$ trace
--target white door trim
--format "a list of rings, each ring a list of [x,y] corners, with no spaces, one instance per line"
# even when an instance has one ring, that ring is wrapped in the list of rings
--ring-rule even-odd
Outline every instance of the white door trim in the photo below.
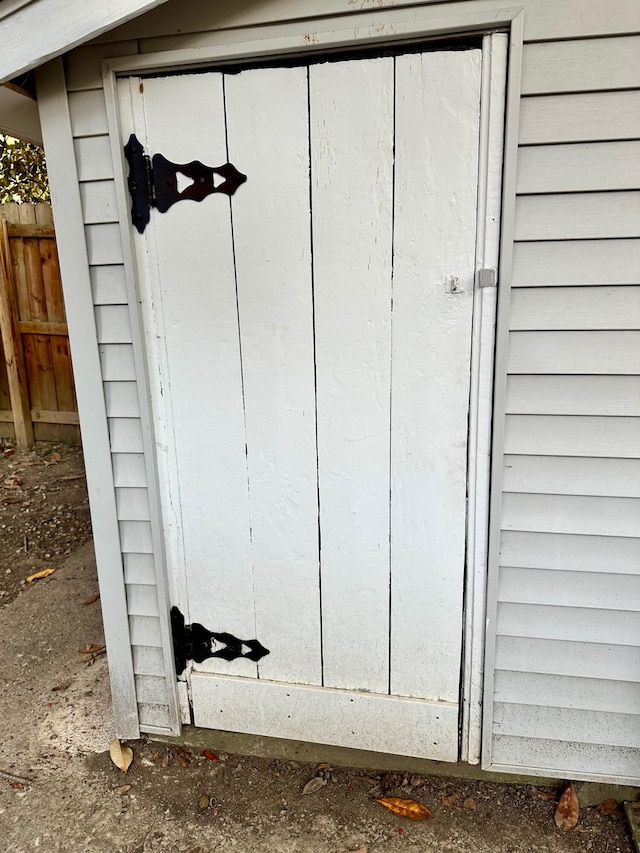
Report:
[[[489,31],[483,40],[483,93],[482,97],[479,202],[482,206],[478,218],[476,279],[480,269],[495,268],[500,286],[476,287],[472,336],[471,399],[469,430],[469,466],[468,549],[465,590],[465,649],[462,674],[463,704],[461,742],[461,758],[472,763],[479,762],[482,726],[483,659],[486,616],[489,488],[490,480],[491,410],[500,411],[505,392],[500,384],[494,389],[494,342],[497,368],[504,362],[506,343],[506,323],[499,323],[500,334],[495,338],[496,318],[508,318],[515,181],[515,165],[523,20],[522,6],[502,9],[498,17],[483,10],[464,15],[398,21],[399,9],[383,10],[376,26],[352,26],[315,33],[309,38],[309,22],[302,23],[300,33],[252,41],[252,27],[244,31],[247,40],[202,47],[107,59],[103,64],[103,78],[116,183],[119,222],[130,295],[138,293],[126,177],[128,171],[122,148],[116,82],[118,76],[167,71],[295,53],[301,55],[340,48],[392,43],[444,35],[460,36]],[[499,481],[495,481],[497,451],[501,451],[501,429],[493,438],[492,536],[499,510]],[[132,324],[137,326],[137,341],[144,340],[136,297],[131,299]],[[503,124],[502,96],[507,81],[507,60],[510,71],[506,97],[506,114]],[[155,529],[162,530],[159,506],[156,502]],[[510,161],[503,166],[502,143],[505,139],[504,156]],[[151,422],[150,401],[144,401]],[[495,32],[510,29],[509,36]],[[148,458],[149,471],[156,462]]]

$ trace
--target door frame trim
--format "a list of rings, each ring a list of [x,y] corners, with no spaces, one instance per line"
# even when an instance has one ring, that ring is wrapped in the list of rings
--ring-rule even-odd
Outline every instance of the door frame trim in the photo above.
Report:
[[[152,525],[155,551],[164,568],[162,599],[168,599],[169,582],[164,557],[159,483],[142,324],[138,303],[138,284],[126,181],[127,169],[122,146],[116,81],[118,77],[193,69],[207,65],[298,54],[303,62],[305,55],[349,47],[401,44],[410,40],[483,33],[483,93],[489,96],[489,113],[481,109],[480,181],[479,198],[485,209],[484,221],[494,223],[477,231],[476,276],[485,265],[496,268],[499,287],[479,288],[476,280],[472,337],[471,390],[469,425],[467,548],[460,724],[461,760],[478,764],[482,750],[483,766],[490,766],[491,702],[483,716],[483,700],[492,697],[494,644],[491,629],[494,619],[501,494],[506,380],[505,371],[511,280],[517,146],[524,17],[523,6],[438,17],[436,9],[420,8],[418,13],[431,16],[415,18],[416,9],[387,8],[378,12],[373,26],[370,13],[354,13],[345,27],[345,18],[317,19],[318,31],[310,30],[313,21],[298,22],[288,34],[254,39],[259,26],[215,33],[217,42],[206,46],[111,58],[102,61],[102,72],[115,181],[118,214],[136,354],[141,403],[148,426],[145,454],[152,500]],[[498,106],[500,86],[506,89],[504,119]],[[495,156],[495,139],[503,140],[499,162]],[[489,50],[494,62],[484,62]],[[172,649],[164,651],[172,660]]]

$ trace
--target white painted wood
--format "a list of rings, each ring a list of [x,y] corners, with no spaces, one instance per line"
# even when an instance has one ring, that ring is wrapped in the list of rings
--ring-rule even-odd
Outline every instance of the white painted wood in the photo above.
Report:
[[[570,535],[546,533],[503,531],[501,535],[500,554],[503,565],[545,569],[623,573],[637,574],[637,568],[640,563],[640,540],[633,538],[619,538],[588,535]]]
[[[158,616],[158,602],[155,587],[148,585],[140,585],[127,583],[127,596],[128,612],[130,616],[138,615],[143,616]]]
[[[104,387],[106,407],[108,417],[121,417],[132,418],[139,417],[140,413],[140,409],[136,382],[105,382]]]
[[[88,181],[108,179],[112,179],[114,175],[113,165],[111,156],[109,136],[81,137],[74,140],[74,147],[78,171],[79,181]]]
[[[582,572],[515,568],[503,566],[500,571],[498,597],[499,601],[535,605],[552,605],[590,608],[601,611],[635,611],[640,619],[640,575]],[[602,640],[594,624],[592,639]],[[615,626],[617,616],[609,614],[609,623]],[[636,620],[636,627],[640,629],[640,621]],[[616,642],[624,643],[620,636]]]
[[[139,453],[143,452],[143,448],[142,435],[140,421],[138,418],[109,418],[109,429],[112,453]]]
[[[596,711],[607,711],[623,713],[636,713],[640,704],[640,684],[636,683],[607,681],[605,690],[599,690],[591,679],[575,677],[553,676],[515,671],[498,671],[496,675],[495,690],[496,702],[520,703],[565,708],[587,708]]]
[[[132,646],[147,646],[161,648],[163,647],[162,636],[159,618],[154,617],[132,616],[129,619]]]
[[[494,379],[495,331],[497,307],[497,287],[477,288],[474,297],[471,356],[471,381],[469,407],[467,537],[467,574],[465,584],[465,625],[461,697],[462,707],[460,760],[478,764],[481,759],[483,678],[486,616],[487,566],[489,551],[489,533],[487,521],[489,514],[491,463],[491,437]],[[509,42],[507,33],[483,37],[482,76],[480,102],[479,168],[476,240],[476,264],[478,268],[499,268],[499,258],[505,123],[505,96]],[[512,58],[518,52],[514,47]]]
[[[154,416],[166,431],[167,456],[160,466],[169,480],[162,494],[169,555],[178,586],[189,590],[187,621],[196,621],[213,630],[226,631],[247,640],[256,636],[244,411],[232,236],[228,198],[214,194],[200,204],[185,202],[163,216],[154,212],[144,238],[137,241],[150,289],[142,293],[142,310],[147,332],[147,346],[157,353],[159,374],[153,378]],[[160,150],[174,162],[188,162],[195,158],[215,166],[227,161],[222,83],[221,74],[157,78],[144,81],[144,125],[141,130],[152,153]],[[233,671],[248,675],[257,673],[255,665],[244,659],[231,665],[220,659],[211,659],[197,666],[205,671]],[[131,90],[142,106],[138,81],[132,81]],[[146,246],[154,246],[148,256]]]
[[[106,344],[100,346],[99,350],[102,369],[102,376],[104,381],[135,381],[135,375],[132,346],[129,344]]]
[[[504,529],[617,536],[638,536],[640,524],[640,501],[632,498],[624,498],[506,493],[503,496],[503,511],[502,524]]]
[[[542,330],[561,329],[584,330],[631,329],[640,328],[640,287],[620,287],[520,288],[515,290],[512,296],[510,329],[515,330]]]
[[[163,0],[112,0],[107,4],[96,2],[84,2],[80,5],[68,0],[38,0],[20,8],[8,17],[0,19],[0,42],[3,46],[0,62],[0,82],[9,79],[42,63],[85,41],[158,5]]]
[[[135,488],[127,487],[125,488],[116,488],[116,500],[119,520],[150,520],[150,509],[147,488]]]
[[[133,646],[133,652],[134,672],[138,675],[149,675],[162,676],[164,673],[164,663],[162,650],[158,648],[139,646]]]
[[[70,92],[68,97],[73,137],[99,136],[108,133],[108,127],[103,89],[99,87],[91,90],[80,92]]]
[[[124,554],[124,562],[125,584],[146,584],[155,587],[156,583],[155,567],[152,554]]]
[[[640,457],[640,420],[626,417],[584,417],[511,415],[506,417],[505,444],[505,453],[563,456],[594,456],[636,458]]]
[[[550,286],[640,284],[640,240],[612,239],[608,240],[564,241],[517,243],[514,247],[513,270],[513,287]]]
[[[324,685],[387,692],[389,683],[389,413],[391,349],[390,306],[391,302],[393,189],[393,59],[385,58],[312,66],[310,72],[311,160],[317,389],[318,457],[322,567],[322,608]]]
[[[516,200],[515,223],[515,237],[516,241],[615,238],[637,237],[640,230],[640,193],[631,191],[605,193],[573,193],[537,196],[533,195],[521,196]]]
[[[505,455],[503,489],[508,492],[516,492],[550,494],[609,496],[628,497],[640,497],[640,459],[619,459],[564,457],[550,457],[515,455]]]
[[[86,44],[76,48],[65,55],[65,67],[67,90],[70,92],[95,88],[100,88],[103,84],[103,78],[101,65],[102,61],[109,58],[133,55],[138,52],[138,44],[136,39],[121,41],[110,41],[105,44]]]
[[[622,141],[618,142],[591,142],[572,144],[526,146],[520,148],[518,158],[517,193],[547,193],[637,189],[640,185],[640,170],[638,164],[640,157],[640,141]]]
[[[150,523],[145,521],[120,521],[119,525],[122,553],[134,553],[153,554],[153,549]]]
[[[293,27],[296,19],[302,19],[296,26],[300,32],[307,33],[312,41],[317,29],[344,26],[344,17],[320,19],[325,16],[350,14],[350,24],[371,25],[382,20],[409,21],[418,16],[424,32],[439,24],[444,14],[462,16],[482,11],[488,24],[505,7],[501,0],[473,0],[443,5],[435,0],[424,0],[417,11],[414,3],[403,0],[365,0],[356,6],[351,0],[318,0],[302,4],[297,0],[272,0],[267,4],[257,4],[251,0],[236,0],[212,7],[203,5],[196,0],[173,1],[162,5],[139,21],[132,21],[111,33],[98,37],[100,41],[115,38],[141,38],[143,50],[148,36],[160,37],[179,32],[175,14],[180,13],[179,28],[181,33],[213,37],[217,34],[228,39],[238,32],[227,28],[263,26],[262,32],[269,33],[268,24],[277,23],[281,29]],[[637,7],[632,0],[617,0],[603,16],[600,0],[581,0],[579,14],[568,14],[566,6],[557,4],[557,0],[526,0],[525,35],[527,40],[538,40],[586,37],[607,34],[624,34],[637,29]],[[182,45],[181,36],[174,37],[176,42]],[[174,41],[168,38],[165,45],[170,46]],[[459,31],[464,31],[464,23],[460,22]],[[188,34],[183,40],[194,37]]]
[[[476,219],[481,51],[429,53],[396,57],[394,240],[391,400],[391,630],[390,693],[457,702],[462,634],[462,613],[466,528],[467,442]],[[448,293],[447,282],[456,276],[462,293]]]
[[[12,137],[23,139],[38,145],[42,146],[42,135],[37,104],[35,100],[19,91],[0,84],[0,131]]]
[[[507,369],[510,374],[640,374],[640,331],[561,331],[540,332],[516,331],[509,334],[509,355]]]
[[[131,342],[131,326],[128,305],[98,305],[95,310],[97,337],[100,344],[127,344]]]
[[[154,676],[140,675],[135,675],[136,691],[138,701],[151,704],[155,704],[168,705],[168,699],[166,683],[165,679]]]
[[[536,775],[556,777],[560,774],[567,778],[597,781],[608,780],[612,783],[625,784],[637,784],[638,780],[637,768],[640,764],[640,750],[623,747],[612,747],[555,740],[538,740],[498,735],[494,739],[493,759],[496,772],[524,772]],[[519,756],[518,763],[514,763],[514,756]]]
[[[611,645],[542,639],[507,637],[498,637],[496,648],[496,669],[503,669],[556,675],[619,681],[628,681],[636,683],[638,679],[638,655],[636,646]],[[606,689],[606,684],[601,689]]]
[[[513,375],[508,377],[507,389],[506,412],[515,414],[622,415],[640,416],[640,376],[616,376],[612,375],[594,376]]]
[[[114,453],[112,455],[114,478],[114,483],[116,487],[145,487],[147,484],[147,478],[144,455],[142,454],[122,454]]]
[[[606,38],[557,42],[525,45],[523,55],[522,93],[526,95],[549,93],[593,91],[617,89],[631,89],[640,87],[640,37],[628,35],[617,38]]]
[[[611,610],[576,606],[572,603],[567,606],[534,604],[502,603],[499,608],[496,630],[499,635],[545,639],[567,640],[577,642],[599,642],[614,646],[618,644],[632,646],[636,644],[640,629],[640,613],[636,610],[619,610],[620,601],[616,599],[616,607]],[[578,589],[575,584],[571,584],[571,595]],[[517,697],[507,701],[528,701]]]
[[[233,199],[233,232],[241,334],[248,472],[250,491],[255,632],[271,654],[259,663],[260,678],[311,684],[321,684],[319,561],[313,315],[311,258],[307,68],[299,67],[245,72],[225,77],[228,158],[251,177]],[[281,168],[267,167],[274,155],[275,139]]]
[[[640,90],[630,91],[614,91],[531,97],[523,99],[520,115],[519,141],[521,145],[530,144],[574,142],[640,138]]]
[[[114,184],[112,180],[105,181],[88,181],[80,184],[80,190],[84,220],[86,224],[117,222],[117,207]]]
[[[122,246],[119,231],[119,226],[115,224],[90,224],[85,227],[86,242],[90,265],[113,264],[119,264],[123,263]]]
[[[114,353],[109,353],[110,347],[99,348],[96,335],[87,250],[84,240],[81,206],[71,131],[71,122],[65,89],[62,62],[56,61],[45,66],[37,77],[38,98],[48,161],[49,174],[71,346],[74,354],[74,376],[80,414],[88,489],[92,508],[93,536],[100,585],[105,637],[109,647],[111,691],[117,734],[124,738],[135,738],[139,735],[129,631],[113,483],[108,428],[102,384],[102,367],[115,368]]]
[[[193,701],[196,725],[230,731],[250,732],[264,735],[421,757],[437,756],[437,760],[455,761],[457,757],[457,705],[450,703],[441,703],[397,697],[380,698],[366,693],[327,689],[194,673],[192,679]]]
[[[638,749],[640,745],[640,721],[637,714],[605,713],[580,709],[539,708],[534,705],[507,705],[496,702],[494,720],[494,732],[501,735],[531,738],[544,738],[563,741],[606,745]]]
[[[153,733],[166,734],[170,732],[169,728],[166,724],[168,713],[168,708],[164,705],[141,703],[137,703],[141,729],[146,732]]]
[[[106,266],[95,266],[90,268],[91,284],[94,305],[109,304],[126,304],[127,300],[124,267],[118,264]]]

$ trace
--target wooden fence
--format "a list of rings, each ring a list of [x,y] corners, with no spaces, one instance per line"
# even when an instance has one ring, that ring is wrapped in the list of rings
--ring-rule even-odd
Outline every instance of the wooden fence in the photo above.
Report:
[[[0,204],[0,334],[4,356],[0,363],[0,437],[15,437],[19,446],[28,447],[37,439],[79,441],[78,417],[68,336],[51,208],[46,204]]]

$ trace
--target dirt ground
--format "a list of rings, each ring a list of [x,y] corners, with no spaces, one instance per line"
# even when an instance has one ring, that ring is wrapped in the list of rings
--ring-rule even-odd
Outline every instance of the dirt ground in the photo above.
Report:
[[[0,851],[23,853],[33,850],[77,853],[154,853],[159,850],[174,853],[342,853],[365,850],[369,853],[395,853],[404,849],[437,853],[632,853],[633,845],[621,809],[602,816],[596,808],[581,809],[578,828],[566,833],[554,827],[555,790],[527,785],[510,785],[326,766],[182,748],[144,740],[131,743],[135,759],[126,775],[113,765],[107,752],[113,735],[107,665],[104,655],[89,660],[78,650],[103,641],[93,552],[81,452],[63,445],[40,445],[33,453],[0,455]],[[434,817],[418,822],[395,816],[374,800],[380,797],[413,798],[428,807]],[[45,568],[56,568],[49,577],[26,583],[26,577]],[[316,790],[304,794],[305,785],[316,777]],[[8,775],[30,779],[20,784]]]

